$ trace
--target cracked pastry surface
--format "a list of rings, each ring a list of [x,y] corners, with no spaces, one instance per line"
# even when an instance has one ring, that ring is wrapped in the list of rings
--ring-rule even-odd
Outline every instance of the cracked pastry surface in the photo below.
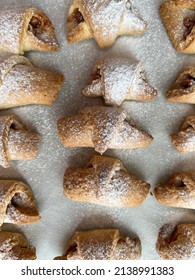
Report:
[[[82,40],[94,38],[98,44],[100,48],[110,47],[115,41],[118,36],[122,35],[126,35],[143,34],[146,30],[147,26],[146,22],[142,20],[138,11],[132,4],[130,0],[101,0],[97,1],[89,0],[73,0],[69,10],[67,21],[67,39],[69,43],[73,43]]]
[[[140,63],[132,63],[131,59],[125,58],[110,58],[108,59],[100,60],[95,66],[91,75],[89,79],[88,84],[83,90],[83,94],[88,97],[92,97],[103,96],[106,104],[120,106],[125,100],[129,100],[148,101],[153,99],[157,96],[157,91],[149,84],[147,80],[145,71]]]
[[[157,241],[156,246],[157,251],[161,258],[167,260],[182,260],[195,259],[195,224],[181,224],[176,226],[171,224],[166,224],[160,229]]]
[[[195,150],[195,114],[194,116],[190,116],[186,118],[180,129],[178,133],[171,136],[173,144],[177,150],[181,153],[190,152],[194,152]]]
[[[154,193],[155,197],[158,201],[158,202],[167,206],[178,207],[184,208],[195,209],[195,173],[189,174],[191,173],[177,173],[179,174],[172,175],[167,183],[163,184],[160,184],[155,188]]]
[[[29,246],[29,244],[26,238],[21,234],[13,232],[1,231],[0,232],[0,260],[35,260],[36,258],[36,252],[34,247],[33,246]]]
[[[22,182],[14,180],[0,180],[0,227],[4,223],[10,223],[20,225],[25,224],[29,224],[34,223],[40,220],[40,216],[37,209],[35,199],[33,194],[31,190],[27,185]]]
[[[16,160],[31,160],[35,158],[37,154],[39,148],[40,142],[40,138],[39,134],[33,131],[27,130],[20,120],[16,117],[7,115],[8,116],[0,116],[0,165],[7,169],[10,166],[9,161]]]
[[[58,92],[60,91],[64,78],[62,74],[57,73],[37,68],[25,57],[17,55],[7,54],[0,54],[0,109],[4,109],[14,107],[27,105],[34,104],[39,104],[50,105],[56,100]]]
[[[195,0],[170,0],[160,6],[160,14],[168,34],[176,50],[180,52],[187,53],[195,53],[195,36],[194,38],[195,30]]]
[[[109,206],[125,207],[136,206],[134,207],[141,205],[146,198],[148,194],[150,189],[150,185],[132,175],[129,175],[127,171],[120,160],[112,158],[96,155],[94,155],[89,161],[89,162],[85,168],[69,168],[65,171],[64,178],[64,194],[70,199],[77,201],[94,203]]]
[[[61,118],[58,122],[58,131],[62,142],[65,147],[90,147],[95,148],[96,151],[102,154],[109,148],[112,149],[124,149],[143,148],[148,146],[152,141],[153,137],[147,133],[136,128],[132,125],[128,119],[125,111],[121,109],[101,106],[91,106],[83,109],[76,115],[72,117],[66,118]]]
[[[66,252],[63,256],[54,258],[56,260],[132,260],[139,259],[141,255],[141,242],[139,238],[130,239],[129,237],[124,237],[118,229],[96,229],[98,230],[84,231],[78,231],[74,233],[74,234],[68,243]]]
[[[189,66],[182,71],[175,82],[171,88],[167,93],[167,97],[168,101],[173,102],[179,102],[184,103],[195,104],[195,67],[193,66]]]
[[[0,52],[4,52],[16,54],[22,54],[26,51],[34,50],[41,51],[58,51],[59,47],[55,34],[55,30],[53,25],[49,18],[42,12],[34,8],[13,8],[6,10],[0,10]]]

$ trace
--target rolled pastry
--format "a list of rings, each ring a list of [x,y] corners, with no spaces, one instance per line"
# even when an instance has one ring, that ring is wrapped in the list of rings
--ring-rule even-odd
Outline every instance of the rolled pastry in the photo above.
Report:
[[[183,260],[194,259],[195,257],[195,224],[181,224],[176,226],[170,224],[166,224],[160,229],[156,245],[157,251],[161,258],[167,260]]]
[[[40,143],[40,139],[39,134],[33,131],[28,131],[25,127],[20,121],[20,120],[13,116],[0,116],[0,165],[5,168],[9,167],[9,161],[14,160],[31,160],[35,158],[37,154]]]
[[[150,185],[139,179],[134,176],[130,176],[120,160],[112,158],[94,155],[89,162],[86,168],[68,168],[64,175],[64,194],[70,199],[83,202],[87,202],[105,205],[110,206],[119,206],[124,207],[137,206],[141,205],[147,196],[150,189]]]
[[[101,0],[97,1],[87,0],[73,0],[71,6],[69,10],[67,22],[67,39],[69,43],[73,43],[82,40],[94,38],[98,44],[100,48],[110,47],[115,41],[118,36],[123,35],[128,35],[141,34],[145,33],[147,26],[146,22],[142,20],[137,9],[133,7],[131,1],[127,0]]]
[[[1,54],[0,57],[0,109],[4,109],[14,107],[32,104],[42,104],[49,105],[54,102],[61,87],[63,82],[63,75],[57,73],[44,70],[37,68],[25,57],[16,55],[6,54]]]
[[[41,51],[58,51],[59,47],[55,34],[55,30],[53,25],[49,18],[42,12],[34,8],[14,8],[6,10],[0,10],[0,52],[4,52],[18,54],[22,54],[26,51],[34,50]]]
[[[110,59],[105,59],[96,64],[92,73],[89,79],[88,85],[83,89],[83,94],[88,97],[92,97],[103,96],[106,104],[111,105],[115,105],[120,106],[125,100],[129,100],[148,101],[155,98],[158,92],[151,86],[149,84],[146,78],[146,74],[143,68],[140,63],[132,63],[130,59],[124,58],[112,58]]]
[[[158,201],[162,204],[167,205],[165,206],[179,207],[184,208],[195,209],[195,173],[192,174],[188,173],[177,173],[179,174],[172,175],[169,180],[166,184],[160,184],[155,188],[154,193],[155,196]]]
[[[35,199],[31,190],[27,185],[22,182],[14,180],[0,180],[0,227],[4,223],[10,223],[19,225],[28,224],[34,223],[41,219],[37,209]]]
[[[189,66],[181,72],[179,76],[169,91],[168,90],[167,97],[168,101],[172,102],[176,102],[187,103],[195,104],[195,67],[193,66]]]
[[[195,114],[194,116],[190,116],[186,118],[178,133],[173,135],[172,136],[172,141],[177,150],[181,153],[190,152],[191,152],[195,151]]]
[[[194,36],[195,28],[195,1],[189,0],[170,0],[160,6],[160,14],[168,34],[173,44],[177,51],[184,53],[195,53],[195,40]]]
[[[141,255],[141,243],[139,238],[131,239],[127,237],[122,236],[118,229],[97,229],[99,230],[85,231],[79,231],[74,233],[74,234],[68,243],[67,250],[65,254],[61,257],[56,257],[55,260],[132,260],[139,259]]]
[[[81,110],[78,115],[71,117],[67,118],[63,118],[58,121],[58,130],[61,140],[65,147],[94,147],[96,151],[102,154],[109,148],[112,149],[122,149],[141,148],[146,147],[150,144],[153,139],[153,137],[145,132],[139,130],[130,124],[130,122],[127,118],[127,114],[124,110],[117,108],[106,107],[100,106],[90,106],[92,107],[87,107]]]
[[[12,232],[1,231],[0,234],[0,260],[35,260],[36,258],[36,252],[34,247],[30,246],[27,240],[23,235],[18,233]]]

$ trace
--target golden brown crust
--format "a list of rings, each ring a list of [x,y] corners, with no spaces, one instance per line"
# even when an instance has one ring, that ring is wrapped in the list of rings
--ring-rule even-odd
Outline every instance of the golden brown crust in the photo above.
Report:
[[[170,0],[165,3],[161,5],[160,10],[161,17],[166,28],[168,34],[173,44],[177,51],[185,53],[195,53],[195,41],[194,37],[195,27],[194,28],[195,23],[194,18],[195,20],[195,2],[191,0]]]
[[[109,59],[100,60],[95,66],[91,75],[89,79],[88,85],[83,89],[83,94],[88,97],[92,97],[103,96],[106,104],[119,106],[126,100],[148,101],[153,99],[157,96],[157,91],[149,84],[147,80],[145,71],[140,63],[132,63],[131,59],[125,58],[111,58]]]
[[[58,121],[58,130],[61,140],[65,147],[94,147],[96,151],[102,154],[109,148],[114,149],[122,149],[141,148],[146,147],[150,144],[153,139],[153,137],[145,132],[139,130],[130,124],[125,111],[121,109],[117,108],[106,107],[100,106],[94,106],[90,107],[87,107],[81,110],[78,115],[71,117],[67,118],[63,118]]]
[[[166,224],[160,229],[156,245],[157,251],[161,258],[167,260],[181,260],[194,259],[195,255],[194,250],[195,252],[195,224],[181,224],[176,226],[172,225],[168,225]]]
[[[82,202],[87,202],[111,206],[124,207],[137,206],[141,205],[147,196],[150,189],[150,185],[132,175],[130,176],[120,160],[112,158],[95,155],[90,159],[88,165],[84,168],[68,168],[64,175],[64,194],[70,199]]]
[[[189,66],[182,71],[175,82],[171,88],[167,93],[167,97],[168,101],[173,102],[177,102],[186,103],[195,104],[195,67],[193,66]]]
[[[35,158],[37,154],[39,147],[40,143],[40,139],[39,134],[33,131],[27,130],[20,120],[14,116],[0,116],[0,165],[5,168],[9,167],[9,161],[14,160],[31,160]]]
[[[61,257],[56,257],[55,260],[132,260],[139,259],[141,255],[141,243],[139,238],[131,239],[127,237],[122,236],[118,229],[100,229],[102,230],[82,231],[84,232],[79,231],[74,233],[74,234],[68,243],[66,254]]]
[[[166,184],[160,184],[155,188],[154,193],[155,196],[159,203],[163,204],[167,206],[178,207],[184,208],[195,209],[195,174],[185,173],[177,173],[179,174],[172,175],[169,180]]]
[[[0,10],[0,51],[18,54],[22,54],[26,51],[32,50],[45,51],[55,51],[59,49],[59,46],[55,34],[54,26],[46,15],[40,11],[34,8],[14,8],[7,10]]]
[[[25,57],[17,55],[7,54],[2,54],[0,57],[0,93],[1,97],[0,104],[0,109],[4,109],[14,107],[27,105],[32,104],[39,104],[50,105],[54,102],[57,97],[57,95],[61,88],[64,78],[62,74],[57,73],[37,68]]]
[[[172,135],[172,141],[176,149],[181,153],[190,152],[194,152],[195,150],[195,116],[190,116],[186,118],[178,133]]]
[[[116,0],[101,0],[94,4],[92,1],[84,0],[73,0],[68,14],[67,25],[67,38],[69,43],[73,43],[78,41],[87,39],[94,38],[100,47],[103,48],[111,46],[115,41],[117,37],[121,35],[142,34],[146,31],[147,24],[141,18],[137,10],[132,5],[130,1],[124,0],[114,1]]]
[[[11,223],[20,225],[21,224],[29,224],[37,222],[40,218],[36,205],[35,199],[32,192],[29,187],[25,184],[19,181],[13,180],[0,180],[0,227],[4,223]]]
[[[0,234],[0,260],[35,260],[36,258],[36,252],[34,247],[30,246],[29,245],[27,240],[23,235],[18,233],[12,232],[1,231]]]

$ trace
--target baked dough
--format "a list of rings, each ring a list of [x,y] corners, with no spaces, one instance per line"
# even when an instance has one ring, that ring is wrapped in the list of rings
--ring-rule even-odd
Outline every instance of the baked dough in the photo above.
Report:
[[[36,259],[36,255],[35,248],[31,246],[29,246],[29,244],[26,238],[21,234],[13,232],[1,231],[0,234],[0,260],[34,260]]]
[[[170,224],[166,224],[160,229],[158,238],[156,246],[158,254],[159,254],[162,259],[169,260],[183,260],[194,259],[195,257],[195,224],[181,224],[176,226]]]
[[[169,91],[168,90],[167,97],[168,101],[173,102],[177,102],[186,103],[195,104],[195,67],[193,66],[189,66],[182,71],[177,79]]]
[[[120,160],[112,158],[96,155],[94,155],[89,162],[86,168],[68,168],[65,173],[64,178],[64,194],[70,199],[82,202],[87,202],[105,205],[108,206],[117,206],[124,207],[137,206],[141,205],[147,196],[150,189],[150,185],[132,175],[129,175],[127,171]]]
[[[67,39],[69,43],[73,43],[79,41],[87,39],[94,38],[98,44],[100,48],[104,48],[109,47],[113,44],[118,36],[123,35],[128,35],[141,34],[145,33],[147,26],[146,22],[142,20],[137,9],[133,7],[131,1],[127,0],[101,0],[97,1],[87,0],[73,0],[68,14],[67,25]]]
[[[195,53],[195,36],[194,38],[195,30],[195,0],[170,0],[160,6],[160,13],[168,34],[173,44],[177,51],[184,53]]]
[[[19,225],[28,224],[34,223],[41,219],[37,209],[35,199],[31,190],[27,185],[22,182],[14,180],[0,180],[0,227],[4,223],[10,223]]]
[[[33,131],[28,131],[25,127],[17,117],[11,116],[0,116],[0,165],[5,168],[9,167],[9,161],[14,160],[31,160],[35,158],[37,154],[40,143],[40,139],[39,134]]]
[[[0,54],[0,109],[4,109],[13,107],[26,105],[33,104],[42,104],[49,105],[54,102],[61,87],[63,82],[63,75],[57,73],[44,70],[37,68],[25,57],[17,55],[5,54]]]
[[[195,114],[194,116],[190,116],[186,118],[178,133],[173,135],[172,136],[172,141],[177,150],[181,153],[190,152],[191,152],[195,151]]]
[[[163,184],[159,184],[154,190],[154,194],[157,200],[162,204],[167,205],[165,206],[179,207],[184,208],[195,209],[195,173],[192,174],[188,173],[177,173],[179,174],[172,175],[167,183]]]
[[[148,101],[155,98],[157,94],[157,92],[148,82],[146,78],[146,73],[140,63],[132,63],[131,59],[125,58],[111,58],[107,59],[101,60],[96,64],[92,73],[89,79],[88,85],[84,88],[83,93],[86,97],[92,97],[103,96],[106,104],[119,106],[126,100]]]
[[[40,11],[35,8],[29,8],[14,8],[0,11],[0,52],[4,52],[18,54],[22,54],[26,51],[34,50],[41,51],[58,51],[59,47],[55,34],[54,26],[46,15]]]
[[[133,126],[127,118],[127,114],[123,109],[100,106],[90,106],[92,107],[87,107],[81,110],[78,115],[71,117],[67,118],[63,118],[58,121],[58,130],[61,140],[65,147],[93,147],[98,152],[102,154],[109,148],[112,149],[124,149],[141,148],[146,147],[150,144],[153,139],[153,137],[145,132],[139,130]]]
[[[85,231],[78,231],[74,233],[74,234],[68,243],[67,250],[65,254],[61,257],[56,257],[55,260],[133,260],[141,258],[141,243],[139,238],[131,239],[127,237],[122,236],[118,229],[97,229],[99,230]]]

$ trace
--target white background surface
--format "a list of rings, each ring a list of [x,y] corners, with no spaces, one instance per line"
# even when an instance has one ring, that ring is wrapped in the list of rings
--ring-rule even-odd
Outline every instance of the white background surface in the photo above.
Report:
[[[134,5],[138,7],[142,16],[148,23],[148,32],[142,36],[124,37],[119,38],[114,46],[110,49],[101,51],[93,40],[86,41],[72,45],[68,45],[66,39],[66,17],[71,1],[57,0],[22,0],[18,1],[8,0],[0,0],[0,8],[26,5],[38,7],[49,16],[55,26],[61,49],[56,53],[29,52],[25,53],[36,66],[61,72],[65,75],[65,82],[56,102],[51,107],[35,105],[0,111],[1,116],[9,113],[18,115],[28,128],[37,130],[43,139],[38,156],[34,161],[12,162],[9,169],[0,168],[0,178],[7,178],[23,180],[31,187],[34,193],[42,219],[36,224],[18,227],[14,225],[3,225],[2,229],[23,232],[30,242],[37,250],[37,259],[42,260],[49,260],[63,253],[67,242],[75,230],[84,230],[98,228],[120,228],[124,234],[130,235],[134,233],[140,237],[143,246],[142,259],[159,259],[155,249],[155,245],[159,228],[165,223],[174,222],[195,222],[195,211],[165,207],[156,202],[154,197],[149,195],[142,206],[137,208],[112,208],[83,203],[79,203],[68,200],[63,194],[63,175],[66,168],[70,166],[84,167],[94,150],[90,148],[66,149],[62,146],[57,133],[56,124],[58,119],[63,116],[70,116],[77,113],[83,107],[95,104],[104,104],[101,99],[89,99],[81,95],[81,91],[86,82],[95,62],[101,57],[125,55],[133,57],[142,62],[147,71],[149,80],[158,90],[158,99],[148,103],[126,102],[122,105],[139,126],[149,132],[155,139],[148,149],[121,151],[117,150],[107,151],[105,155],[117,157],[122,160],[131,174],[138,176],[150,183],[153,189],[157,183],[166,181],[172,173],[180,171],[192,171],[195,164],[194,153],[181,155],[174,148],[170,139],[170,134],[177,132],[185,117],[195,113],[193,105],[168,103],[165,97],[167,91],[183,67],[195,63],[194,55],[186,55],[177,53],[173,48],[167,36],[159,15],[159,6],[165,0],[133,0]]]

